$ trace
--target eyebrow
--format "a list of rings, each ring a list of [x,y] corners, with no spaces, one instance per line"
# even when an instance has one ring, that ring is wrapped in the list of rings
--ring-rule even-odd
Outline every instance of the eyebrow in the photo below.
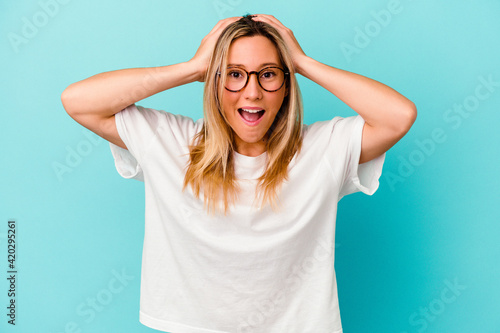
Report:
[[[264,63],[259,66],[259,68],[261,68],[267,66],[279,66],[279,64],[271,62],[272,63]],[[233,67],[246,67],[245,65],[241,64],[228,64],[228,66]]]

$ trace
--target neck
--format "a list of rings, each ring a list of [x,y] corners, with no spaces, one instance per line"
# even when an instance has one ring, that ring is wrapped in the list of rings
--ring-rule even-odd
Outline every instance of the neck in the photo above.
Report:
[[[266,142],[264,139],[258,142],[254,143],[253,143],[244,142],[238,139],[236,139],[236,150],[239,154],[247,156],[254,157],[258,156],[262,154],[266,151]]]

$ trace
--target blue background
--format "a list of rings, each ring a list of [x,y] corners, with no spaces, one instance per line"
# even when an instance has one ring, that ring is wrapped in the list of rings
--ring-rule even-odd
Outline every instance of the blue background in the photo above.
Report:
[[[372,197],[357,193],[340,200],[337,227],[336,267],[343,327],[346,333],[480,332],[485,333],[500,332],[500,178],[499,174],[500,112],[500,2],[492,0],[464,1],[414,1],[408,0],[304,1],[196,0],[172,1],[0,1],[1,94],[0,255],[1,278],[0,287],[0,332],[154,332],[138,322],[141,255],[144,225],[144,184],[122,179],[115,170],[107,142],[77,124],[64,112],[59,95],[70,84],[101,72],[124,68],[168,65],[191,59],[202,39],[221,18],[249,13],[271,13],[292,29],[305,52],[321,62],[373,78],[396,89],[418,105],[418,119],[409,133],[388,152],[379,189]],[[305,107],[306,123],[356,114],[337,98],[309,80],[299,76]],[[149,98],[137,104],[201,118],[202,83],[192,83]],[[7,219],[17,219],[17,231],[17,326],[7,325]],[[98,310],[91,309],[91,299],[97,299]],[[389,8],[393,10],[390,18],[380,13]],[[453,108],[466,110],[460,115]],[[495,82],[486,86],[482,80]]]

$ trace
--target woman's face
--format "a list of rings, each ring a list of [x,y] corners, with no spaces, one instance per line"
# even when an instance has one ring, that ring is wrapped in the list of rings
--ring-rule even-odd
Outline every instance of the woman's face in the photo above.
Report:
[[[222,106],[229,124],[235,135],[236,151],[241,154],[249,156],[257,156],[265,152],[265,145],[266,134],[273,122],[281,106],[286,95],[286,83],[278,91],[268,92],[261,87],[257,80],[257,75],[251,74],[245,88],[237,92],[232,92],[224,89],[222,97]],[[235,40],[230,46],[228,56],[228,67],[242,68],[248,72],[257,71],[270,66],[283,67],[280,62],[278,52],[275,46],[268,38],[261,36],[242,37]]]

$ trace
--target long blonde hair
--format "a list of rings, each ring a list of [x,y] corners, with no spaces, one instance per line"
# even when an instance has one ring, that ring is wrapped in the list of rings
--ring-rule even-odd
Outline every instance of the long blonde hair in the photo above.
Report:
[[[201,131],[194,137],[190,150],[190,162],[187,169],[184,181],[184,189],[190,184],[196,197],[203,193],[205,208],[210,212],[218,212],[222,210],[221,203],[225,214],[228,212],[229,206],[236,201],[239,190],[234,168],[235,135],[226,118],[221,105],[221,98],[224,88],[229,47],[233,41],[240,37],[263,36],[269,39],[275,46],[278,52],[282,66],[290,73],[285,83],[288,92],[276,117],[268,132],[268,139],[266,143],[267,159],[265,171],[259,179],[255,198],[261,201],[260,209],[268,202],[274,211],[278,206],[278,192],[283,182],[287,180],[289,163],[300,150],[302,142],[302,133],[303,107],[299,88],[295,76],[292,59],[284,41],[276,29],[268,24],[252,20],[252,16],[248,15],[227,27],[221,34],[217,42],[205,77],[204,96],[204,121]]]

